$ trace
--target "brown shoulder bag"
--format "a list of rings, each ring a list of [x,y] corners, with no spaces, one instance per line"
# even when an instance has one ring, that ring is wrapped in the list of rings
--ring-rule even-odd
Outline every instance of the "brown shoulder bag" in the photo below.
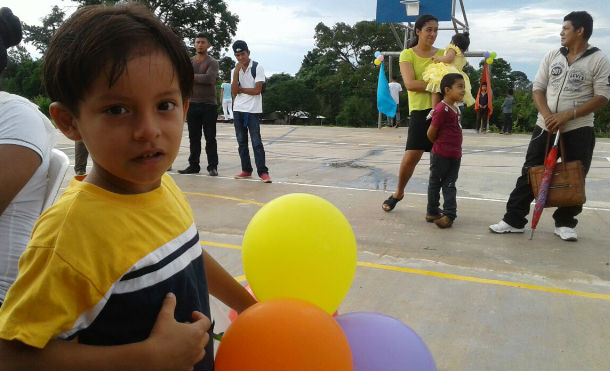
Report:
[[[583,165],[580,160],[565,162],[565,150],[562,136],[559,139],[559,147],[562,161],[557,163],[552,176],[545,207],[561,207],[582,205],[586,202],[585,187],[585,177]],[[545,165],[530,167],[528,171],[529,175],[529,181],[536,200],[538,197],[538,193],[545,167]],[[548,134],[545,153],[548,155],[551,135]]]

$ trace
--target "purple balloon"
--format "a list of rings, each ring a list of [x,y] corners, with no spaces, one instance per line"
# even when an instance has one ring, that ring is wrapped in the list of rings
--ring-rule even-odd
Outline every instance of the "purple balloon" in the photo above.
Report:
[[[351,349],[355,371],[436,371],[435,363],[431,354],[423,340],[409,327],[397,319],[383,314],[372,312],[356,312],[338,315],[335,319],[341,327],[347,338]]]
[[[483,55],[485,59],[489,58],[490,57],[490,53],[489,51],[485,51]]]

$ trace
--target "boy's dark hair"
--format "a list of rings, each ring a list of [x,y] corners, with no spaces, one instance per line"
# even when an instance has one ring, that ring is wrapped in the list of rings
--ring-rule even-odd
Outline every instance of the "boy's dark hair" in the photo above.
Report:
[[[212,40],[211,36],[207,33],[203,32],[200,32],[196,34],[195,39],[200,38],[204,38],[209,42],[207,43],[212,44]]]
[[[573,11],[564,17],[563,21],[570,21],[574,28],[574,30],[579,30],[581,27],[585,30],[583,35],[585,40],[589,40],[590,36],[592,35],[593,27],[593,18],[588,12],[584,11]]]
[[[422,30],[425,24],[431,21],[435,21],[438,22],[438,19],[434,16],[429,14],[425,14],[420,16],[416,19],[416,21],[414,26],[414,30]],[[408,45],[408,48],[414,47],[418,42],[418,37],[416,33],[415,32],[415,36]]]
[[[508,94],[512,96],[514,94],[514,90],[511,88],[509,89],[508,90]]]
[[[463,52],[467,51],[470,43],[469,35],[468,31],[464,33],[458,33],[453,36],[451,40],[451,43],[458,47],[462,52]]]
[[[446,88],[450,88],[459,80],[464,80],[464,78],[461,74],[457,73],[448,73],[441,79],[440,86],[441,94],[444,98]]]
[[[0,73],[5,69],[8,60],[7,49],[18,44],[22,38],[22,27],[19,18],[13,14],[10,8],[2,7],[0,10]]]
[[[178,81],[183,99],[188,99],[192,90],[194,74],[189,55],[184,44],[177,35],[161,22],[147,9],[138,5],[126,5],[124,6],[89,6],[79,9],[57,30],[50,43],[43,61],[43,85],[51,100],[61,102],[74,114],[78,116],[78,107],[94,80],[101,76],[106,76],[109,86],[113,85],[125,71],[129,60],[135,56],[149,55],[155,52],[165,53],[174,67],[174,76]]]

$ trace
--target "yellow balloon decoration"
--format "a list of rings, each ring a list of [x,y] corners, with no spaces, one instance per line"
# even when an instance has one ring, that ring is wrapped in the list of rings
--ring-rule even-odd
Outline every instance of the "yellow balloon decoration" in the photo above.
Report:
[[[378,66],[382,63],[381,62],[379,59],[375,59],[374,62],[375,65]]]
[[[254,216],[248,226],[243,239],[242,260],[246,278],[256,297],[261,301],[277,298],[295,298],[305,300],[318,306],[330,314],[336,310],[348,292],[354,276],[356,264],[356,242],[350,225],[342,213],[331,203],[315,195],[297,193],[282,196],[273,200],[261,208]]]

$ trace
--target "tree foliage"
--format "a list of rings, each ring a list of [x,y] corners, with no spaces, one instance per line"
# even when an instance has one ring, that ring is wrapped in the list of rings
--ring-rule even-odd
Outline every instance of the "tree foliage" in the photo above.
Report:
[[[293,77],[287,74],[275,74],[268,79],[266,93],[265,91],[263,102],[265,112],[281,112],[286,118],[288,124],[292,123],[293,118],[297,112],[305,112],[315,116],[317,109],[317,105],[315,99],[308,99],[314,97],[314,93],[312,89],[307,87],[304,81]]]
[[[226,2],[222,0],[186,0],[181,1],[171,0],[121,0],[117,1],[107,0],[73,0],[81,6],[100,4],[108,4],[133,2],[138,3],[148,8],[165,24],[174,30],[188,45],[192,45],[197,32],[205,32],[212,36],[211,44],[215,47],[209,53],[219,59],[221,50],[229,48],[232,38],[236,32],[239,17],[229,11]]]
[[[41,26],[33,25],[23,24],[24,37],[24,41],[31,43],[41,54],[45,54],[50,41],[52,37],[65,20],[65,12],[56,5],[51,8],[51,13],[43,18]]]

